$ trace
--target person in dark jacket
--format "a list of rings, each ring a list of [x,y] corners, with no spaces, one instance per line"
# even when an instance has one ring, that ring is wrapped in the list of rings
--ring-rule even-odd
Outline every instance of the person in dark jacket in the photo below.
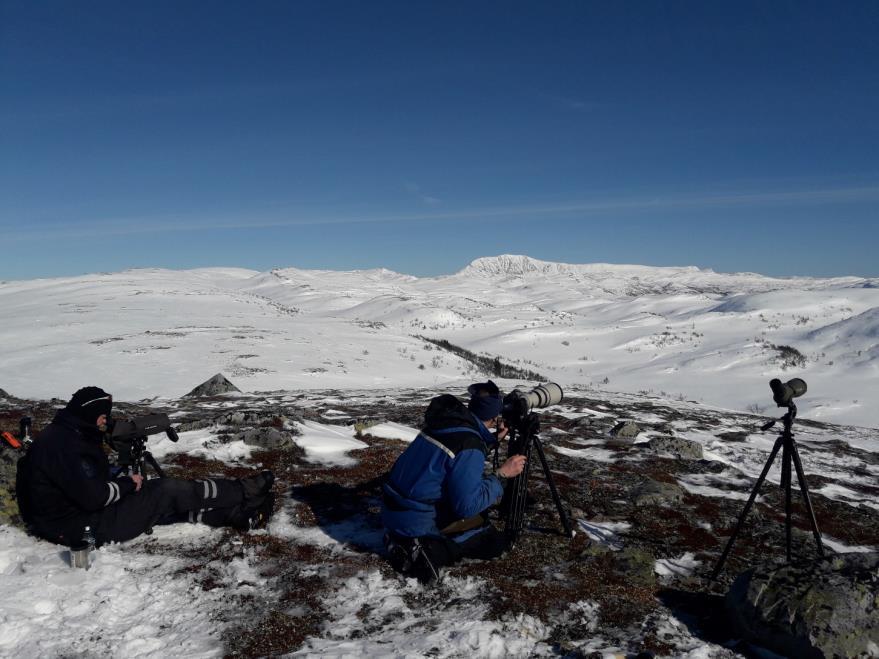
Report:
[[[433,399],[426,410],[424,428],[396,461],[383,486],[382,520],[386,530],[385,540],[392,567],[425,583],[438,578],[439,568],[465,558],[493,559],[508,549],[508,541],[480,514],[500,500],[503,494],[502,479],[516,477],[524,468],[525,456],[511,456],[494,474],[483,474],[489,447],[508,434],[501,420],[502,396],[496,384],[489,382],[472,385],[468,390],[471,396],[467,408],[453,395],[445,394]],[[497,438],[492,432],[496,427],[498,431]]]
[[[129,540],[147,531],[157,524],[178,521],[202,522],[214,526],[232,526],[244,530],[256,525],[264,525],[271,513],[273,475],[268,470],[242,480],[212,479],[197,481],[168,478],[145,480],[139,474],[110,478],[110,465],[102,444],[112,406],[112,396],[97,387],[87,387],[77,391],[67,404],[33,442],[19,467],[17,488],[23,514],[30,531],[40,537],[59,544],[70,545],[82,542],[86,526],[90,528],[98,546],[108,542]]]

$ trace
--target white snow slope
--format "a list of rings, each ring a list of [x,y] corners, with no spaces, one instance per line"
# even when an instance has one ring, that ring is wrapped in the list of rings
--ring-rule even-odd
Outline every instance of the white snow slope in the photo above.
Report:
[[[539,261],[523,256],[481,258],[454,275],[422,279],[385,270],[343,272],[285,269],[262,273],[243,269],[143,270],[65,278],[0,283],[0,304],[5,316],[0,328],[0,387],[14,395],[34,398],[67,397],[80,386],[97,383],[124,400],[179,396],[219,371],[245,391],[422,386],[436,387],[476,373],[470,362],[425,343],[419,336],[440,339],[533,371],[561,384],[602,386],[608,389],[690,399],[727,408],[773,411],[768,379],[803,377],[810,387],[800,406],[801,417],[879,428],[879,407],[874,404],[879,380],[879,280],[850,277],[831,279],[797,278],[774,279],[751,273],[723,274],[691,267],[671,268],[599,264],[573,265]],[[776,346],[791,346],[803,357],[793,365]]]

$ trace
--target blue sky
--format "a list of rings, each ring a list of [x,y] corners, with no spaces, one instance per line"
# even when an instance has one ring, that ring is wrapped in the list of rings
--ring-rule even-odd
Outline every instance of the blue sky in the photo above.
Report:
[[[18,279],[142,267],[242,266],[261,270],[287,266],[342,269],[384,267],[421,276],[453,272],[479,256],[513,252],[553,261],[686,265],[778,275],[879,275],[879,38],[879,2],[369,2],[0,2],[0,279]]]

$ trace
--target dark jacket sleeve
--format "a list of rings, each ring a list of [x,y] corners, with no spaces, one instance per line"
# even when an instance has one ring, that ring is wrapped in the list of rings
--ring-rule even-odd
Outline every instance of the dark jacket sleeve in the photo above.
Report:
[[[48,458],[46,466],[49,477],[78,507],[87,512],[97,511],[120,500],[124,496],[134,491],[135,487],[133,480],[129,477],[111,480],[100,465],[86,455],[56,453],[45,456]]]
[[[479,513],[498,501],[503,494],[503,488],[498,478],[494,476],[483,477],[483,472],[485,461],[485,454],[479,449],[467,449],[458,454],[453,461],[447,484],[448,499],[454,513],[461,518],[466,518]]]

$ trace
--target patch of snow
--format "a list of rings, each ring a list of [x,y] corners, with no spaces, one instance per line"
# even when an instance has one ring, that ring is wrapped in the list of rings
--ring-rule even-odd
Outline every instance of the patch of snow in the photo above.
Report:
[[[223,653],[219,629],[214,617],[231,593],[226,587],[204,592],[182,569],[188,564],[183,559],[139,552],[136,544],[106,546],[92,553],[93,564],[88,571],[69,567],[66,549],[27,536],[17,529],[0,526],[0,620],[0,655],[26,657],[54,656],[201,657],[221,657]],[[156,538],[174,537],[182,527],[181,539],[196,526],[176,525],[172,531],[170,527],[156,527]],[[229,565],[225,577],[233,586],[237,578],[230,574],[239,566]],[[207,527],[199,527],[204,534]]]
[[[327,604],[329,615],[321,637],[308,639],[303,647],[291,656],[414,656],[502,658],[512,656],[546,656],[551,654],[551,647],[542,641],[550,631],[546,624],[528,615],[520,615],[500,621],[485,621],[489,606],[482,581],[471,578],[463,579],[443,576],[436,587],[448,592],[448,597],[411,608],[406,599],[417,598],[423,587],[414,579],[386,578],[378,571],[372,570],[349,577],[336,592],[328,595]]]
[[[872,552],[877,550],[877,546],[855,545],[848,545],[838,540],[832,538],[822,533],[822,543],[838,553],[863,553]]]
[[[631,524],[627,522],[596,522],[579,519],[577,521],[580,528],[590,539],[615,551],[622,549],[623,543],[618,534],[631,528]]]
[[[354,438],[355,431],[354,427],[323,424],[307,420],[295,423],[301,434],[294,437],[295,443],[306,451],[306,456],[309,461],[330,465],[345,466],[357,463],[355,459],[347,455],[348,451],[364,448],[369,446],[361,441]]]
[[[400,424],[393,422],[385,422],[366,428],[363,433],[382,439],[388,439],[409,442],[413,441],[420,431],[416,429]]]
[[[594,448],[575,449],[559,446],[551,446],[552,450],[567,456],[572,457],[610,463],[618,461],[618,454],[610,450]]]
[[[695,558],[695,554],[691,552],[686,552],[681,556],[671,559],[658,559],[655,564],[654,571],[662,577],[683,576],[691,576],[697,568],[703,563]]]

